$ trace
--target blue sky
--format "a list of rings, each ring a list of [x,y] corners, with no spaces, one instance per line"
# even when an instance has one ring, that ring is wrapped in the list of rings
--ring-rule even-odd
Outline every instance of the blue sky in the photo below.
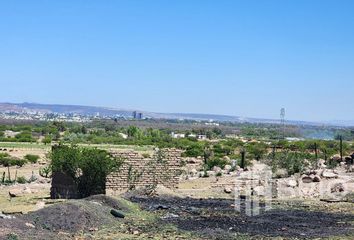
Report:
[[[212,113],[254,117],[279,118],[280,108],[286,107],[288,119],[313,120],[354,119],[354,1],[296,0],[252,0],[236,1],[181,0],[71,1],[14,1],[0,1],[0,64],[1,102],[30,102],[93,105],[163,112],[179,112]]]

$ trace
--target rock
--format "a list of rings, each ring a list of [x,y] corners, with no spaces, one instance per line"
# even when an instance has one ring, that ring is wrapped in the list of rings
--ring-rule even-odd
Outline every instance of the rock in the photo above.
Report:
[[[139,233],[139,231],[135,230],[133,231],[133,235],[138,235]]]
[[[305,183],[312,183],[313,182],[313,178],[312,178],[309,176],[303,176],[302,178],[302,182]]]
[[[313,182],[320,182],[321,181],[321,177],[317,175],[315,175],[313,179]]]
[[[293,188],[297,186],[298,184],[296,180],[292,179],[290,181],[289,179],[286,183],[288,187],[293,187]],[[312,179],[311,180],[312,182]]]
[[[274,177],[277,178],[284,178],[288,177],[288,173],[286,169],[284,169],[280,168],[282,169],[277,169],[274,174]]]
[[[38,201],[36,204],[36,210],[38,210],[44,208],[45,204],[45,202],[43,201]]]
[[[31,228],[35,228],[36,227],[32,224],[27,222],[25,224],[26,226]]]
[[[192,169],[191,171],[190,169],[190,175],[195,176],[199,173],[198,172],[196,169]]]
[[[125,215],[122,213],[114,209],[111,209],[110,213],[115,217],[118,218],[125,218]]]
[[[224,168],[224,170],[229,171],[233,168],[232,167],[231,165],[225,165]]]
[[[332,187],[331,188],[331,193],[335,193],[344,192],[345,188],[344,190],[344,187],[342,183],[338,183],[336,184]]]
[[[41,184],[50,183],[51,181],[51,179],[49,178],[39,178],[39,180],[38,178],[36,182]]]
[[[216,172],[217,173],[222,171],[222,169],[220,167],[216,166],[215,165],[212,169],[212,171]]]
[[[317,164],[317,168],[321,168],[319,169],[326,168],[327,167],[325,163],[326,161],[324,159],[320,159],[318,160],[316,166]]]
[[[198,160],[194,158],[188,158],[187,161],[189,164],[194,164],[198,162]]]
[[[215,176],[216,174],[216,172],[214,171],[207,171],[207,175],[210,176]]]
[[[331,203],[337,203],[343,201],[341,199],[335,198],[321,198],[320,201]]]
[[[311,169],[307,171],[304,173],[307,175],[314,175],[318,174],[318,170]]]
[[[310,174],[309,177],[313,180],[315,176],[315,174]]]
[[[31,189],[27,186],[22,190],[22,193],[27,194],[31,194],[32,193]]]
[[[345,167],[346,166],[346,162],[343,161],[338,164],[342,167]]]
[[[225,156],[224,155],[223,160],[230,161],[230,157],[229,156]]]
[[[331,159],[331,160],[335,161],[339,161],[337,162],[341,161],[341,158],[339,154],[336,154],[332,156]]]
[[[165,205],[157,205],[153,207],[157,210],[164,210],[169,209],[169,207]]]
[[[22,192],[20,189],[14,188],[15,189],[10,189],[9,191],[9,195],[11,198],[20,196]]]
[[[339,176],[336,174],[332,171],[332,172],[327,170],[325,171],[323,171],[322,176],[322,177],[329,178],[336,178]]]
[[[232,189],[229,187],[225,187],[224,190],[224,192],[228,194],[232,193]]]
[[[179,218],[179,215],[171,213],[167,213],[166,215],[161,217],[161,219],[168,219]]]
[[[0,212],[0,219],[14,219],[15,217],[16,216],[7,215]]]
[[[204,171],[199,171],[198,174],[199,177],[203,177],[204,175]]]

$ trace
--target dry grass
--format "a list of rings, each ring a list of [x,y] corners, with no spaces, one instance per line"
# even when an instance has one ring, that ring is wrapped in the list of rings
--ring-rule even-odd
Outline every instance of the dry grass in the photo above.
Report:
[[[45,189],[36,193],[26,194],[23,195],[18,197],[12,198],[10,199],[8,192],[3,189],[0,192],[0,211],[5,213],[18,212],[26,213],[32,211],[34,211],[38,209],[38,202],[50,202],[53,200],[48,200],[49,196],[49,189]]]

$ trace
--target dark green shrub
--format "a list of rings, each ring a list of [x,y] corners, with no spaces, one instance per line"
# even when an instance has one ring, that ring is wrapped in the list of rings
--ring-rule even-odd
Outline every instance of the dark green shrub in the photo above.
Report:
[[[194,143],[189,146],[188,145],[184,153],[183,154],[184,157],[194,157],[203,156],[204,154],[204,149],[203,145],[196,143]]]
[[[28,160],[22,159],[12,159],[11,161],[11,165],[13,166],[17,166],[21,167],[28,162],[26,161]]]
[[[252,159],[259,160],[264,157],[264,156],[267,152],[267,145],[263,143],[252,143],[246,146],[246,151],[250,158]]]
[[[24,159],[20,159],[9,157],[3,157],[5,158],[0,158],[0,165],[3,165],[4,167],[17,166],[22,167],[27,161]]]
[[[27,183],[27,181],[25,177],[21,176],[19,177],[18,177],[16,181],[18,182],[16,183],[23,184]]]
[[[14,233],[10,233],[6,235],[6,240],[17,240],[20,238]]]
[[[10,157],[9,156],[9,154],[5,153],[0,153],[0,160],[4,158]]]
[[[58,145],[53,148],[51,156],[52,161],[51,164],[51,168],[53,173],[60,171],[72,177],[77,184],[80,197],[86,197],[95,194],[105,193],[105,184],[107,175],[116,170],[120,165],[121,161],[111,156],[107,151],[93,148],[81,148],[74,146]]]
[[[39,156],[37,155],[28,154],[23,157],[29,162],[32,163],[37,163],[39,158]]]
[[[290,176],[296,173],[302,173],[308,165],[309,160],[310,161],[314,161],[314,156],[309,153],[298,152],[285,151],[278,153],[274,154],[274,155],[270,154],[270,160],[272,168],[274,172],[279,168],[285,168]]]
[[[224,167],[228,162],[227,160],[220,158],[212,158],[207,161],[207,167],[208,169],[212,169],[215,166],[222,168],[224,168]]]

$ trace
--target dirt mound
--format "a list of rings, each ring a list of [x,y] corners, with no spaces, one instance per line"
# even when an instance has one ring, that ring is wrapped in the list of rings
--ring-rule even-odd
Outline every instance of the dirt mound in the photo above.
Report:
[[[73,233],[81,231],[87,231],[92,228],[96,228],[102,225],[110,224],[115,220],[110,214],[110,209],[88,201],[76,201],[62,204],[58,204],[45,208],[33,213],[27,214],[28,221],[38,228],[46,229],[52,231],[61,231]]]
[[[0,219],[0,239],[5,239],[8,234],[14,234],[20,237],[19,239],[26,239],[34,233],[37,239],[72,239],[73,236],[78,233],[90,232],[99,230],[103,226],[111,225],[124,220],[114,217],[110,212],[112,208],[119,210],[124,213],[129,213],[129,208],[123,203],[116,199],[102,195],[97,196],[93,196],[86,199],[72,200],[62,203],[57,203],[34,212],[24,215],[19,215],[14,219]]]
[[[120,210],[124,212],[128,212],[130,211],[128,207],[120,201],[119,201],[116,199],[115,198],[104,195],[94,195],[84,199],[86,200],[95,203],[97,203],[107,207],[113,208],[117,210]]]

